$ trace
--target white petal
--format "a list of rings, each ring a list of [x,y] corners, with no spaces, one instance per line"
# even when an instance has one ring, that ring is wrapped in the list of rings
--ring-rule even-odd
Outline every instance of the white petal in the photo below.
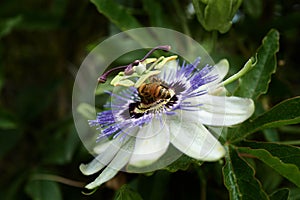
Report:
[[[233,97],[219,96],[214,96],[206,94],[198,97],[187,99],[189,100],[185,100],[195,105],[196,104],[200,104],[199,111],[183,111],[182,114],[184,119],[190,121],[195,121],[195,122],[199,121],[203,124],[207,125],[220,126],[229,126],[237,124],[242,122],[249,118],[253,114],[254,110],[254,102],[250,99],[237,97],[231,96]]]
[[[119,145],[113,143],[113,140],[106,144],[108,144],[106,148],[103,152],[96,156],[97,157],[90,162],[91,163],[85,164],[81,164],[80,167],[79,166],[81,172],[85,175],[90,175],[95,173],[99,171],[104,167],[112,160],[115,155],[119,150]]]
[[[189,156],[196,159],[206,161],[215,161],[221,159],[225,154],[225,150],[221,144],[218,141],[202,124],[190,123],[183,122],[181,123],[177,121],[171,121],[170,124],[171,139],[171,143],[177,148],[184,153]]]
[[[198,91],[202,91],[204,90],[209,92],[209,93],[214,91],[218,85],[224,78],[227,74],[229,69],[229,64],[227,60],[226,59],[222,59],[215,65],[214,66],[211,72],[210,72],[204,77],[211,76],[215,76],[217,77],[216,80],[215,80],[204,85],[199,87],[197,90]]]
[[[228,63],[227,59],[224,59],[220,60],[215,66],[214,64],[214,69],[207,75],[218,75],[218,77],[216,81],[217,82],[221,82],[227,74],[229,70],[229,61]]]
[[[85,188],[93,190],[91,189],[93,189],[100,186],[100,185],[109,180],[113,178],[118,172],[118,170],[115,170],[117,169],[107,167],[94,181],[85,186]]]
[[[120,170],[127,164],[132,154],[132,153],[134,146],[134,138],[132,138],[127,141],[127,142],[117,154],[110,163],[94,181],[85,186],[88,189],[93,189],[100,186],[100,185],[114,177],[118,172]]]
[[[110,140],[106,138],[102,139],[104,140],[99,141],[96,145],[93,150],[95,154],[99,155],[100,154],[107,150],[107,147],[108,149],[111,144],[112,146],[113,140]]]
[[[214,96],[226,96],[227,92],[228,93],[225,87],[221,86],[219,87],[217,87],[213,90],[211,90],[207,93]]]
[[[161,157],[166,151],[168,147],[170,141],[169,140],[169,130],[167,124],[163,122],[158,119],[153,119],[149,124],[141,128],[138,134],[137,135],[135,146],[133,154],[129,162],[130,165],[137,167],[141,167],[152,164],[153,163]]]
[[[97,154],[98,154],[95,158],[94,160],[87,164],[81,164],[80,167],[81,172],[85,175],[90,175],[95,173],[99,171],[107,165],[127,141],[129,139],[128,137],[124,138],[123,139],[121,134],[120,136],[119,136],[112,140],[106,140],[106,141],[102,143],[97,145],[94,149]]]

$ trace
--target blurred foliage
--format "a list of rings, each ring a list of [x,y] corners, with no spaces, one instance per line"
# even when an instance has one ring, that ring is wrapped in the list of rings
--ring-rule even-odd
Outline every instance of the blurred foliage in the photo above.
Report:
[[[223,10],[227,6],[215,7],[210,1],[190,0],[179,1],[145,0],[141,1],[133,0],[126,1],[122,0],[80,0],[76,1],[66,0],[25,1],[9,0],[0,2],[0,173],[0,199],[146,199],[237,199],[247,199],[247,193],[255,194],[258,199],[300,199],[299,178],[299,157],[300,133],[298,122],[300,106],[299,99],[300,89],[299,57],[298,52],[300,44],[299,34],[300,6],[299,1],[265,0],[224,1],[223,3],[237,2],[230,10]],[[239,141],[240,136],[259,141],[278,142],[266,145],[256,142],[241,142],[238,146],[228,145],[228,154],[223,171],[225,179],[222,178],[222,163],[204,163],[200,168],[198,164],[185,165],[179,162],[180,171],[170,167],[174,173],[167,171],[158,171],[148,176],[122,173],[102,187],[91,196],[82,195],[84,185],[95,177],[83,177],[78,168],[79,164],[92,158],[81,144],[72,120],[71,100],[73,81],[80,64],[91,48],[106,38],[121,31],[144,26],[156,26],[174,29],[189,35],[205,46],[215,61],[226,57],[230,62],[230,74],[234,74],[258,50],[258,65],[267,65],[261,85],[255,89],[256,93],[246,92],[247,85],[230,85],[229,90],[242,96],[249,95],[256,98],[256,119],[248,121],[233,131],[228,129],[228,137],[230,141]],[[247,184],[240,187],[239,182],[247,182],[248,177],[253,177],[248,183],[262,192],[255,193],[255,189],[248,190]],[[278,50],[278,44],[268,42],[268,38],[278,38],[278,31],[280,35],[278,58],[273,57]],[[251,74],[259,74],[261,67],[244,77],[247,82],[256,81]],[[236,166],[241,166],[231,174],[225,172]],[[79,109],[84,113],[90,107],[84,106]],[[231,134],[238,130],[243,131],[239,136]],[[268,51],[273,48],[269,54],[259,52]],[[135,60],[134,56],[125,60]],[[277,145],[285,150],[279,151]],[[256,134],[248,135],[255,130]],[[123,188],[121,183],[127,183]]]

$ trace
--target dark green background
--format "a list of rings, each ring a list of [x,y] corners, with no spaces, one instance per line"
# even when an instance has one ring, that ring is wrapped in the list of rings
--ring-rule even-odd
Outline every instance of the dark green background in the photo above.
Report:
[[[259,109],[267,109],[284,100],[300,94],[299,52],[300,40],[300,2],[295,0],[274,0],[260,1],[244,0],[238,12],[239,17],[228,32],[224,34],[207,32],[202,27],[195,15],[190,16],[185,12],[190,1],[132,0],[128,1],[116,0],[108,9],[114,10],[120,6],[134,19],[135,23],[123,24],[111,22],[112,18],[99,13],[95,5],[87,0],[44,0],[9,0],[0,2],[0,151],[0,198],[7,199],[75,199],[112,199],[121,183],[129,183],[131,188],[139,192],[143,199],[213,199],[229,199],[229,195],[223,183],[220,163],[204,163],[201,168],[193,164],[185,171],[170,172],[160,171],[150,175],[120,174],[117,178],[118,185],[105,185],[90,196],[82,195],[84,189],[74,186],[82,186],[97,176],[85,177],[78,169],[79,164],[92,159],[81,143],[74,128],[71,110],[71,103],[72,88],[76,73],[81,63],[90,50],[101,41],[123,30],[140,26],[156,26],[170,28],[188,34],[199,42],[211,47],[210,52],[215,61],[224,57],[228,59],[232,67],[230,73],[236,72],[255,52],[264,37],[272,27],[280,32],[280,50],[277,56],[277,72],[273,76],[268,93],[260,97],[260,101],[264,107]],[[270,194],[278,188],[290,187],[294,199],[300,199],[299,190],[276,172],[258,161],[252,165],[257,166],[256,177],[260,180],[265,191]],[[268,131],[276,131],[277,140],[286,141],[299,140],[299,127],[295,125]],[[258,134],[253,139],[265,141],[269,138]],[[210,40],[217,35],[215,43],[211,45]]]

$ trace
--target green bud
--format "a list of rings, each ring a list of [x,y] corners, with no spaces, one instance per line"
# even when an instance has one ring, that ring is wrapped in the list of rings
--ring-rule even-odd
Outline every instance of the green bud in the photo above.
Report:
[[[242,0],[193,0],[193,3],[198,20],[204,28],[204,29],[208,31],[212,31],[216,30],[220,32],[220,33],[224,33],[228,31],[230,28],[232,24],[232,19],[242,2]]]

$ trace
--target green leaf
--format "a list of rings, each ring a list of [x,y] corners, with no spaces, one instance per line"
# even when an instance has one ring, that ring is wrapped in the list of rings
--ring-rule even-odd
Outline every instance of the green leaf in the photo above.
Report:
[[[8,152],[14,148],[20,141],[23,135],[23,132],[19,130],[0,130],[0,159]]]
[[[296,200],[300,199],[300,188],[296,187],[298,188],[290,188],[290,191],[289,200]]]
[[[201,165],[203,162],[196,160],[187,156],[183,154],[181,157],[180,157],[175,161],[166,167],[164,169],[170,172],[175,172],[179,170],[187,170],[190,165],[196,163],[194,164]]]
[[[300,122],[300,97],[293,97],[295,98],[288,99],[278,104],[266,112],[256,118],[252,120],[248,120],[238,127],[234,129],[231,129],[230,133],[228,137],[231,142],[235,142],[240,140],[252,133],[256,132],[263,129],[279,127],[285,125],[296,124]]]
[[[135,191],[127,185],[123,185],[117,192],[114,198],[114,200],[142,200],[142,197]]]
[[[69,129],[70,129],[66,137],[66,141],[63,143],[65,144],[64,151],[65,149],[64,154],[61,155],[61,157],[65,158],[66,163],[67,162],[70,162],[72,159],[79,145],[81,145],[81,141],[79,137],[76,129],[74,124],[71,124]]]
[[[262,186],[264,189],[268,194],[278,189],[285,179],[284,177],[267,165],[261,162],[255,162],[255,160],[251,158],[245,160],[250,164],[249,162],[254,163],[254,164],[256,171],[257,176],[262,184]]]
[[[80,143],[80,140],[78,136],[75,128],[73,124],[69,124],[68,120],[67,123],[61,125],[57,127],[57,131],[53,132],[50,138],[43,138],[48,142],[43,145],[43,146],[40,151],[40,154],[43,155],[41,159],[43,163],[50,164],[59,164],[61,165],[70,162],[76,150],[76,149]]]
[[[259,0],[244,0],[243,3],[243,8],[247,14],[254,18],[256,18],[256,19],[260,17],[263,11],[263,1]]]
[[[160,170],[158,171],[151,173],[153,174],[147,173],[146,175],[142,175],[135,179],[135,182],[131,182],[131,186],[135,188],[139,191],[140,194],[146,194],[146,196],[142,196],[146,199],[149,200],[160,200],[169,199],[165,197],[169,196],[168,195],[168,188],[170,184],[170,180],[172,175],[172,173],[166,171]]]
[[[249,142],[245,142],[241,144],[246,147],[238,147],[239,152],[249,154],[256,157],[263,162],[272,168],[286,178],[295,184],[300,188],[300,169],[299,171],[300,163],[300,148],[295,147],[291,146],[278,144],[274,143],[269,143]]]
[[[135,17],[130,14],[126,8],[119,4],[118,4],[112,0],[91,0],[92,3],[96,6],[98,11],[104,15],[114,24],[121,30],[124,31],[131,29],[142,27],[142,25],[137,21]],[[131,30],[133,31],[128,31],[127,34],[128,35],[136,41],[143,46],[147,47],[149,44],[153,44],[156,40],[157,43],[157,38],[154,37],[152,32],[147,29],[143,28],[136,32],[137,31]]]
[[[264,149],[270,152],[274,156],[280,158],[281,161],[285,163],[289,163],[295,165],[300,169],[300,148],[294,146],[282,144],[273,143],[261,142],[244,141],[239,144],[244,147],[248,147],[252,149]]]
[[[1,61],[0,64],[0,93],[3,88],[5,80],[4,75],[3,69],[3,65]]]
[[[17,172],[15,172],[15,176],[13,177],[11,181],[7,181],[7,180],[4,174],[3,175],[2,177],[3,179],[1,183],[0,192],[1,199],[6,200],[19,200],[24,195],[24,190],[23,192],[24,186],[24,182],[27,180],[28,176],[28,170],[24,170],[24,167],[23,169],[19,169],[19,171]]]
[[[149,17],[150,23],[151,21],[151,26],[160,27],[167,27],[165,26],[169,24],[169,21],[165,14],[163,10],[163,3],[159,1],[159,2],[156,0],[143,0],[143,6]]]
[[[249,154],[256,157],[271,167],[283,176],[295,184],[299,187],[300,187],[300,172],[298,167],[292,164],[282,162],[282,161],[279,157],[274,156],[268,151],[264,149],[252,149],[243,147],[239,147],[239,152]],[[297,158],[299,158],[300,152],[298,152],[298,154]]]
[[[17,125],[13,120],[5,118],[2,118],[2,116],[0,116],[0,129],[7,129],[5,130],[10,129],[16,129],[17,127]]]
[[[134,28],[141,27],[140,23],[131,15],[130,14],[122,5],[118,4],[111,0],[91,0],[92,3],[96,6],[98,11],[104,15],[113,23],[123,31]]]
[[[266,139],[266,141],[270,142],[274,142],[279,141],[279,135],[277,130],[275,129],[264,129],[263,131],[265,139]]]
[[[233,95],[237,96],[246,97],[254,99],[257,99],[261,94],[265,94],[268,90],[268,86],[271,80],[271,76],[276,70],[276,54],[279,49],[279,32],[276,30],[271,30],[264,38],[261,45],[257,51],[256,62],[253,67],[249,72],[239,79],[239,86]]]
[[[0,22],[0,39],[4,36],[10,33],[14,27],[15,28],[22,20],[22,16],[20,15],[14,17],[1,21]]]
[[[276,191],[270,195],[270,200],[287,200],[289,197],[289,189],[285,188],[281,188],[283,189],[280,189]]]
[[[15,118],[14,113],[10,112],[10,111],[5,109],[0,106],[0,158],[6,154],[9,151],[16,146],[22,137],[23,136],[23,132],[20,128],[20,126]]]
[[[34,200],[58,200],[62,199],[62,196],[58,185],[56,182],[41,180],[31,180],[26,186],[25,190],[28,195]]]
[[[267,195],[263,190],[259,181],[254,176],[255,173],[252,167],[251,167],[242,159],[238,155],[236,151],[233,146],[229,145],[230,146],[225,146],[227,153],[225,157],[226,163],[223,169],[224,183],[230,194],[230,199],[257,199],[261,200],[268,199]]]

